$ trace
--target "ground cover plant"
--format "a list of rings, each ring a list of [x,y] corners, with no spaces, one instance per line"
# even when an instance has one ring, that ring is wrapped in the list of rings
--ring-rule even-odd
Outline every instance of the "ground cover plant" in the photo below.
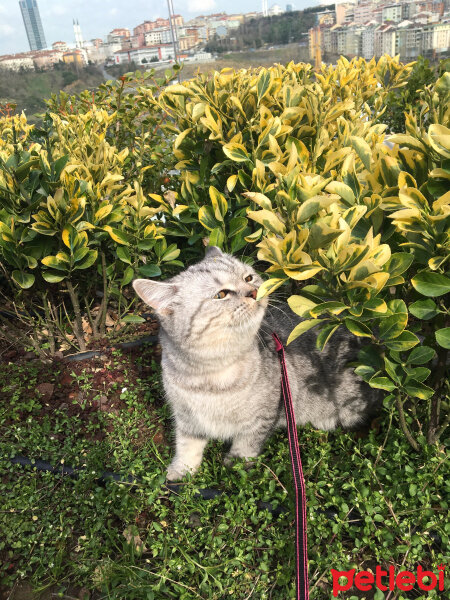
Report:
[[[449,407],[448,352],[449,347],[450,75],[444,72],[417,92],[417,101],[404,117],[406,132],[387,137],[384,116],[389,99],[407,86],[414,68],[387,56],[377,61],[342,59],[316,73],[306,63],[238,71],[228,69],[173,85],[173,71],[158,80],[153,72],[130,74],[81,95],[52,97],[42,127],[36,128],[6,107],[0,123],[0,233],[2,370],[1,475],[6,503],[0,514],[3,575],[8,586],[22,576],[37,584],[78,585],[104,598],[126,598],[285,598],[293,595],[293,542],[290,536],[292,504],[287,443],[279,432],[249,472],[239,463],[229,471],[221,464],[222,446],[212,443],[201,471],[174,496],[164,486],[164,471],[170,455],[171,431],[157,382],[158,367],[142,354],[134,365],[106,347],[105,333],[125,333],[138,322],[145,332],[145,309],[140,309],[128,285],[135,276],[165,278],[203,255],[206,244],[246,257],[268,275],[258,295],[284,295],[300,321],[290,339],[315,326],[321,349],[341,326],[369,343],[353,366],[368,385],[385,391],[382,413],[365,434],[325,433],[306,427],[301,433],[307,483],[311,597],[330,598],[330,570],[394,565],[414,571],[418,563],[435,570],[448,554],[448,465],[445,447],[448,441]],[[8,463],[17,454],[88,467],[76,480],[38,473]],[[72,372],[61,359],[64,353],[104,345],[104,358]],[[127,483],[99,485],[95,477],[102,468],[143,477],[134,489]],[[217,487],[228,492],[207,503],[194,497],[198,487]],[[257,504],[259,500],[289,509],[276,517]],[[386,594],[389,600],[425,597],[417,588],[405,594]],[[44,361],[24,363],[32,351]],[[55,513],[61,513],[55,535]]]
[[[284,600],[294,596],[293,500],[286,434],[278,432],[249,471],[239,462],[231,469],[224,467],[222,444],[211,444],[197,476],[183,484],[177,494],[170,494],[164,486],[164,471],[169,460],[172,431],[166,407],[162,402],[156,355],[150,347],[131,356],[109,347],[102,357],[83,364],[57,361],[51,365],[15,356],[1,366],[0,425],[0,481],[2,501],[0,512],[0,569],[4,590],[24,578],[40,590],[50,589],[55,595],[114,599],[171,598],[195,599],[251,598]],[[331,598],[330,569],[374,569],[376,564],[415,571],[418,563],[433,570],[444,561],[448,544],[448,481],[444,448],[430,447],[421,454],[411,452],[396,424],[392,407],[362,433],[326,433],[307,428],[300,432],[307,493],[311,599]],[[10,464],[10,457],[20,454],[52,463],[86,467],[76,480]],[[99,484],[95,479],[104,469],[143,478],[135,488],[126,483]],[[216,488],[227,493],[207,502],[194,497],[197,488]],[[396,599],[438,598],[438,594],[415,591],[397,595]],[[258,504],[265,501],[287,510],[276,517]],[[367,597],[354,595],[355,590],[345,598]]]

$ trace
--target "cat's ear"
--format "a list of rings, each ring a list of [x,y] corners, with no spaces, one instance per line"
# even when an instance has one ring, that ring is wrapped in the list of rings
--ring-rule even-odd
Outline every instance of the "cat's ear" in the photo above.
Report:
[[[223,252],[222,251],[219,247],[215,246],[207,246],[206,249],[205,254],[205,258],[209,258],[217,256],[223,256]]]
[[[170,304],[177,290],[177,286],[170,283],[164,283],[146,279],[138,279],[133,281],[133,286],[137,294],[144,302],[155,310],[158,314],[170,314],[171,310]]]

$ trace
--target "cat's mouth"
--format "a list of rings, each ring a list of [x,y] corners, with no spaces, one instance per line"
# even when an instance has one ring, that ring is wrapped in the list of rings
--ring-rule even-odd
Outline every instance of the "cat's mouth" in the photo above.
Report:
[[[262,300],[257,302],[252,299],[247,299],[238,306],[232,314],[231,325],[239,327],[241,329],[257,329],[259,326],[264,315],[268,302],[267,298],[263,298]]]

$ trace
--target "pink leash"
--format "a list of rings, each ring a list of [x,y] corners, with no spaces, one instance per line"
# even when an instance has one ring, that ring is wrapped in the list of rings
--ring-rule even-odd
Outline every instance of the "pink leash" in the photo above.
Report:
[[[288,436],[291,460],[295,489],[296,519],[295,519],[296,531],[296,582],[297,600],[309,600],[308,573],[307,540],[306,501],[305,488],[294,412],[286,365],[284,348],[282,343],[276,333],[272,333],[281,366],[281,386],[286,415]]]

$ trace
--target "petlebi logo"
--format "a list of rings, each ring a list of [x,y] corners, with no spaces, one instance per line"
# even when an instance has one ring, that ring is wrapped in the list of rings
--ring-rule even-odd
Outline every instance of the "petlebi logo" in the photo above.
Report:
[[[424,570],[420,564],[417,568],[417,572],[406,571],[395,572],[395,568],[392,565],[387,571],[376,565],[375,574],[371,571],[364,571],[356,572],[356,569],[351,569],[347,571],[339,571],[331,568],[333,597],[337,597],[340,591],[347,591],[353,586],[362,591],[370,591],[375,588],[381,591],[410,591],[416,584],[420,590],[427,591],[435,590],[444,591],[444,576],[445,566],[441,564],[437,568],[437,573],[428,570]],[[341,581],[345,577],[345,582]]]

